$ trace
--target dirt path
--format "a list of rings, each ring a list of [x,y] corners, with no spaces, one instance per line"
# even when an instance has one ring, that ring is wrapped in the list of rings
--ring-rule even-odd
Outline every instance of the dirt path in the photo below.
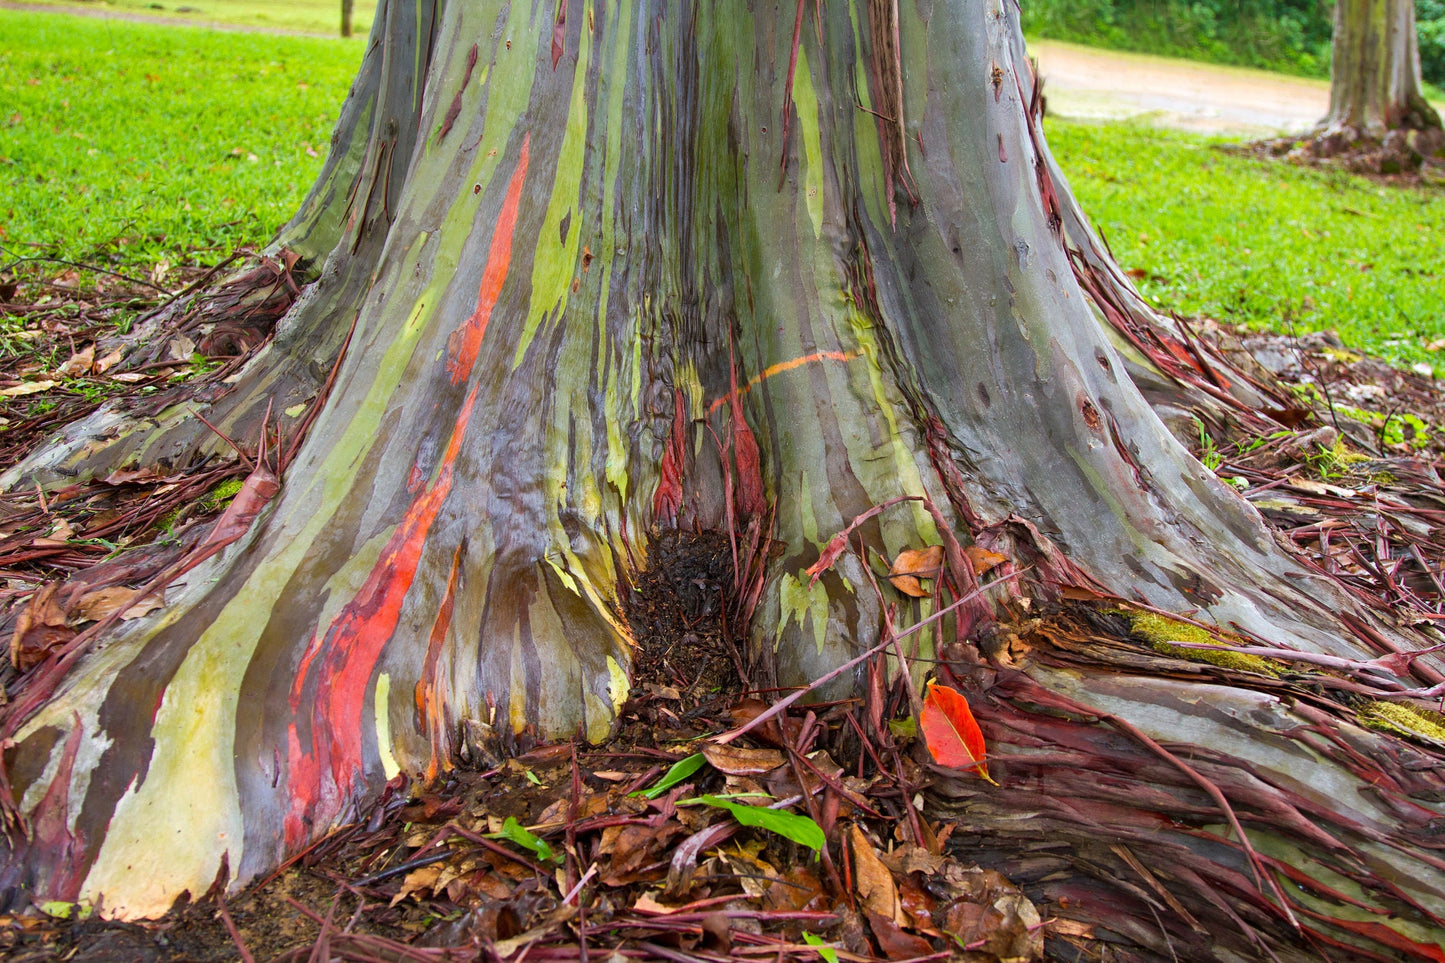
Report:
[[[48,2],[26,2],[22,0],[0,0],[0,9],[32,13],[45,12],[101,19],[110,19],[170,26],[196,27],[231,32],[260,33],[278,35],[334,38],[337,34],[306,31],[255,24],[236,24],[207,19],[200,15],[194,16],[173,16],[155,15],[104,6],[87,7]],[[363,38],[369,28],[369,19],[365,22],[358,21],[358,30]]]
[[[1029,51],[1038,58],[1050,114],[1071,119],[1112,120],[1136,118],[1158,126],[1256,137],[1285,132],[1304,132],[1325,115],[1328,107],[1328,82],[1259,71],[1102,50],[1051,41],[1031,41]]]

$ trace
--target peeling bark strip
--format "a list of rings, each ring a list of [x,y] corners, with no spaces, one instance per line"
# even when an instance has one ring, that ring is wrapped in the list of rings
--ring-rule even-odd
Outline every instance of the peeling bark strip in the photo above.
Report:
[[[748,656],[781,687],[825,678],[840,697],[861,681],[837,668],[880,646],[880,626],[929,626],[908,640],[978,708],[999,788],[973,781],[955,837],[1022,877],[1072,933],[1106,934],[1113,954],[1162,959],[1177,944],[1199,957],[1298,960],[1337,944],[1342,958],[1392,958],[1430,945],[1445,914],[1445,863],[1432,828],[1445,818],[1445,752],[1351,723],[1350,709],[1287,677],[1217,673],[1118,637],[1122,610],[1160,618],[1164,637],[1226,625],[1236,642],[1359,662],[1425,647],[1412,631],[1284,553],[1250,506],[1190,457],[1153,409],[1259,419],[1282,403],[1148,310],[1086,224],[1029,113],[1036,99],[1013,4],[990,0],[827,7],[804,33],[797,0],[737,4],[651,0],[541,10],[497,0],[421,5],[386,2],[323,179],[286,233],[329,266],[234,389],[202,413],[226,433],[274,394],[303,402],[356,321],[335,385],[273,499],[235,543],[165,591],[168,606],[33,676],[57,687],[48,704],[24,686],[0,712],[8,842],[0,877],[7,901],[87,898],[124,917],[160,914],[183,892],[205,893],[225,866],[235,886],[262,875],[402,775],[444,768],[454,725],[487,722],[510,751],[550,738],[605,738],[627,693],[632,648],[618,599],[651,534],[668,527],[730,531],[751,624]],[[139,466],[194,449],[177,420],[148,432],[97,417],[15,472],[26,488],[133,456]],[[915,598],[828,540],[843,531],[866,560],[942,549],[937,597]],[[475,115],[457,113],[440,141],[464,52],[432,45],[482,37]],[[1103,628],[1072,647],[1061,630],[1083,598]],[[1096,316],[1127,333],[1119,352]],[[576,49],[553,46],[565,17]],[[1218,942],[1189,942],[1193,918]],[[1002,555],[983,576],[968,560]],[[1302,829],[1313,820],[1344,849]]]
[[[868,20],[871,32],[870,42],[872,87],[876,105],[876,117],[884,153],[884,173],[888,188],[888,203],[892,222],[896,224],[896,190],[900,185],[913,197],[911,178],[908,172],[901,42],[899,27],[898,0],[868,0]]]
[[[437,135],[438,142],[444,138],[451,129],[461,110],[463,93],[470,82],[478,57],[478,46],[473,43],[468,54],[466,69],[462,82],[455,95],[444,117]]]

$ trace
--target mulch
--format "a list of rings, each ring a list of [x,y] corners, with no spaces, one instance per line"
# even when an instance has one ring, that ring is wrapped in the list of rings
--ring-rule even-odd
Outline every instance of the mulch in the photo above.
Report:
[[[504,761],[482,734],[470,741],[467,758],[426,786],[398,777],[371,808],[229,902],[212,892],[149,924],[60,917],[31,908],[0,917],[0,950],[11,960],[527,960],[928,959],[1037,959],[1049,924],[1013,883],[950,852],[951,823],[922,812],[918,796],[938,772],[919,738],[885,721],[910,716],[909,687],[877,661],[867,668],[874,699],[792,707],[768,716],[770,694],[745,686],[731,543],[717,532],[660,534],[627,602],[627,614],[646,652],[617,736],[601,748],[561,742]],[[1412,622],[1444,619],[1445,493],[1441,483],[1445,395],[1434,380],[1351,353],[1328,334],[1284,337],[1217,331],[1202,336],[1234,339],[1316,413],[1297,429],[1196,440],[1196,447],[1302,558]],[[204,272],[192,271],[167,283],[192,292],[177,299],[137,285],[70,272],[0,288],[0,312],[18,364],[0,378],[0,466],[8,466],[58,428],[106,403],[137,403],[192,380],[224,376],[260,347],[296,292],[289,262],[252,258],[237,270],[272,272],[265,302],[195,298]],[[126,613],[114,599],[84,607],[81,600],[108,587],[135,589],[202,543],[256,452],[243,443],[231,458],[112,474],[57,490],[0,494],[0,633],[15,640],[0,669],[0,696],[24,691],[29,667],[100,619]],[[819,850],[766,826],[745,826],[704,796],[758,802],[815,822],[833,843]],[[24,612],[38,613],[43,588],[64,582],[45,608],[50,635],[15,633]],[[169,312],[166,338],[145,340],[116,333],[158,311]],[[754,728],[723,746],[710,738],[751,723]],[[679,765],[691,770],[669,786],[664,778]]]

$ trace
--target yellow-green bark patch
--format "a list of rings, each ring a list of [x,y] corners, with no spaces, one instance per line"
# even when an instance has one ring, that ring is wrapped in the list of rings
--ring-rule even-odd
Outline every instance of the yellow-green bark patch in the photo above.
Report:
[[[1160,654],[1192,661],[1205,662],[1222,668],[1268,675],[1279,675],[1277,664],[1260,657],[1237,652],[1202,628],[1157,614],[1130,608],[1116,610],[1128,619],[1132,633],[1148,641],[1153,649]],[[1176,644],[1181,642],[1212,647],[1208,649],[1191,648]]]
[[[1359,709],[1357,714],[1359,722],[1367,728],[1391,733],[1445,747],[1445,714],[1400,703],[1375,701]]]

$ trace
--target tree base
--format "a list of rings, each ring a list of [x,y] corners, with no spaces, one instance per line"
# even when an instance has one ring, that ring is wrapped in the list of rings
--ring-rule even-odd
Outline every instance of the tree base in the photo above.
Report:
[[[1250,151],[1269,157],[1282,158],[1301,166],[1335,166],[1361,175],[1397,179],[1408,183],[1445,181],[1445,132],[1436,126],[1420,128],[1397,128],[1379,137],[1354,127],[1329,128],[1303,138],[1291,137],[1268,139],[1249,145]]]

